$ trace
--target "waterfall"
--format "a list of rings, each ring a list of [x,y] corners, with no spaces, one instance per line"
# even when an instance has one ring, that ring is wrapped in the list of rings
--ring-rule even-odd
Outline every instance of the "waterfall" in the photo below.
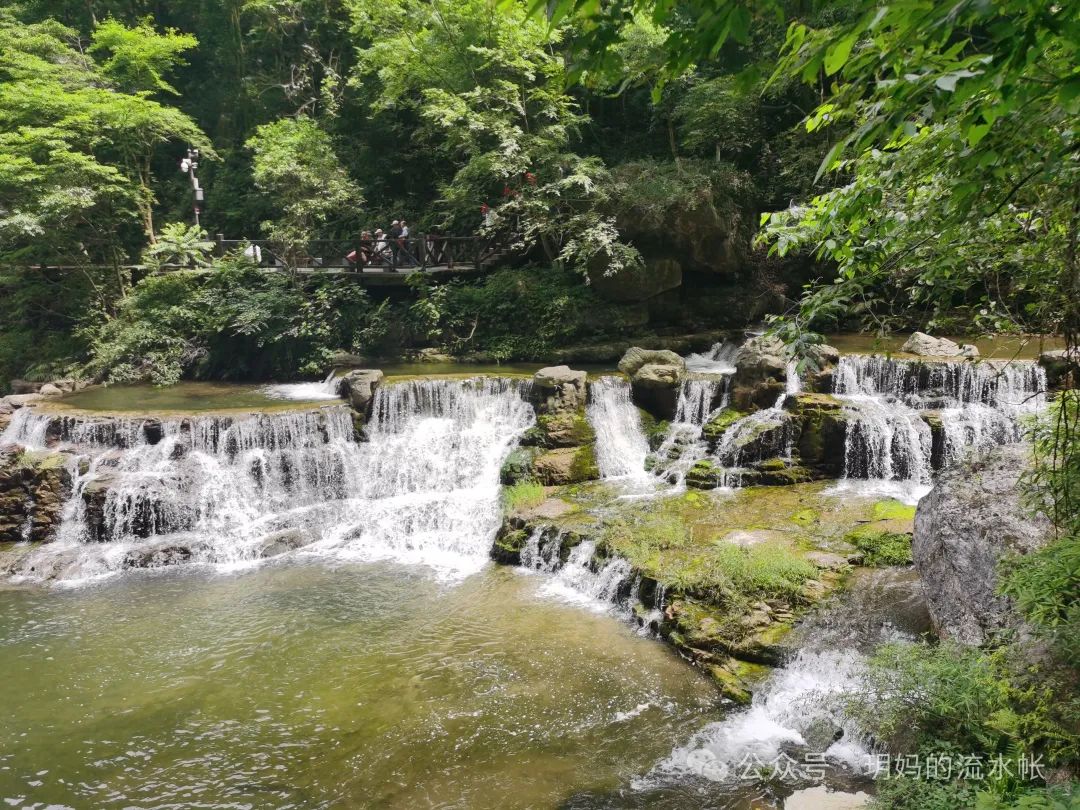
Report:
[[[81,578],[155,563],[164,553],[168,560],[236,564],[294,548],[352,559],[383,559],[430,566],[449,575],[464,575],[482,567],[499,520],[498,471],[506,452],[534,419],[519,382],[481,378],[472,380],[423,380],[380,387],[364,443],[356,443],[350,411],[345,406],[239,416],[212,415],[160,420],[75,418],[32,413],[11,424],[3,439],[17,441],[48,436],[72,451],[73,495],[65,505],[58,540],[30,554],[34,577]]]
[[[612,557],[602,563],[594,559],[596,548],[592,541],[583,541],[571,549],[566,561],[540,589],[540,594],[597,610],[609,610],[613,605],[632,604],[630,576],[632,572],[630,563],[621,557]]]
[[[639,412],[632,401],[630,384],[620,377],[604,376],[591,383],[587,417],[596,434],[596,448],[597,462],[603,478],[643,478],[645,474],[645,461],[649,451],[648,443],[643,431]]]
[[[942,438],[940,463],[947,465],[965,453],[1021,439],[1021,417],[1044,406],[1046,382],[1044,370],[1033,362],[1014,361],[1009,363],[897,360],[879,356],[850,355],[841,357],[835,376],[834,393],[844,401],[848,420],[844,478],[900,482],[917,494],[930,483],[933,440],[930,421],[940,419]]]

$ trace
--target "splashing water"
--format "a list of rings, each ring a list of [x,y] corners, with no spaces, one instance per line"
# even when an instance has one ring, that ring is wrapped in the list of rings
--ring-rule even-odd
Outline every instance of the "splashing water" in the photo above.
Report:
[[[606,611],[615,607],[626,607],[633,604],[636,600],[631,581],[632,568],[629,562],[621,557],[613,557],[603,561],[594,560],[596,548],[592,541],[583,541],[571,550],[566,561],[540,589],[539,593],[544,596],[552,597],[596,611]],[[561,538],[555,538],[554,543],[561,544]]]
[[[263,390],[266,396],[273,399],[304,401],[334,400],[339,398],[337,383],[335,372],[331,371],[323,381],[319,382],[281,384],[266,386]]]
[[[707,352],[690,354],[684,358],[687,370],[693,373],[731,375],[736,372],[735,357],[740,347],[726,342],[714,344]]]
[[[947,466],[969,452],[985,450],[1000,444],[1018,441],[1022,437],[1021,416],[1039,411],[1045,404],[1045,371],[1035,363],[1017,361],[1006,364],[932,361],[895,360],[879,356],[842,356],[835,375],[834,394],[844,401],[848,427],[845,449],[844,479],[869,481],[855,487],[915,502],[928,490],[934,466]],[[942,441],[936,456],[931,421],[940,421]]]
[[[350,411],[342,406],[295,412],[242,416],[202,416],[171,420],[82,419],[33,413],[10,425],[3,439],[13,442],[50,435],[71,451],[69,466],[74,491],[64,507],[58,540],[24,558],[23,574],[31,578],[84,579],[128,568],[183,561],[233,565],[251,562],[281,550],[306,546],[307,551],[356,559],[384,559],[429,566],[448,576],[462,576],[478,570],[487,560],[488,545],[498,525],[498,467],[516,439],[533,421],[533,412],[515,381],[483,378],[463,381],[425,380],[386,386],[378,391],[364,444],[356,444]]]
[[[646,478],[645,461],[649,451],[648,443],[642,427],[640,414],[632,401],[630,384],[622,378],[613,376],[604,376],[590,384],[590,400],[587,410],[587,417],[597,436],[596,449],[597,461],[602,477],[606,479],[642,479]]]

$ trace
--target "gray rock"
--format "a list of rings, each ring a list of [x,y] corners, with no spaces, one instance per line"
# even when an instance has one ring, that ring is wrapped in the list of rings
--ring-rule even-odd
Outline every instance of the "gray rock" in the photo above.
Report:
[[[52,380],[51,384],[59,389],[64,393],[70,393],[76,390],[76,382],[74,379],[66,378],[64,379]]]
[[[962,344],[960,347],[960,356],[970,359],[978,359],[980,356],[980,351],[974,344]]]
[[[681,356],[670,350],[662,349],[646,349],[635,346],[627,349],[618,364],[619,371],[632,378],[644,365],[670,366],[679,369],[681,373],[685,373],[685,362]]]
[[[366,419],[370,417],[373,402],[376,390],[381,384],[384,378],[383,371],[376,369],[357,369],[349,372],[338,381],[338,389],[339,395],[348,400],[355,411]]]
[[[58,397],[63,395],[64,391],[52,383],[47,383],[41,387],[38,393],[44,397]]]
[[[644,265],[627,267],[609,274],[606,267],[589,267],[588,280],[599,296],[607,300],[621,303],[645,301],[669,290],[678,288],[682,284],[683,274],[681,263],[674,259],[667,258],[648,260]]]
[[[1019,626],[1019,620],[1011,608],[1010,601],[997,593],[997,564],[1002,557],[1014,553],[1027,554],[1044,546],[1051,538],[1051,524],[1044,514],[1031,515],[1020,502],[1018,480],[1030,463],[1030,449],[1022,444],[1002,446],[983,458],[956,465],[941,473],[932,491],[918,503],[912,549],[915,565],[923,582],[932,622],[939,635],[965,644],[980,645],[1001,628]]]
[[[1055,349],[1041,353],[1038,361],[1045,371],[1049,388],[1065,388],[1067,379],[1071,372],[1074,376],[1074,381],[1080,381],[1080,349],[1074,349],[1071,353],[1064,349]]]
[[[298,549],[311,543],[313,538],[301,529],[291,528],[273,532],[263,537],[258,548],[258,555],[263,558],[274,557]]]
[[[41,401],[46,398],[36,393],[30,393],[26,394],[15,394],[6,396],[3,401],[11,407],[16,410],[25,406]]]
[[[9,382],[9,386],[13,394],[18,395],[32,394],[37,393],[40,389],[42,384],[39,382],[33,382],[20,379],[14,379]]]
[[[740,348],[735,358],[735,363],[737,368],[733,383],[738,387],[751,388],[767,382],[781,382],[786,380],[788,361],[783,343],[777,338],[770,336],[758,336],[747,340]]]
[[[538,414],[556,414],[579,410],[585,406],[587,395],[587,374],[583,371],[574,370],[565,365],[542,368],[534,374],[531,396],[535,408]]]
[[[958,344],[945,338],[937,338],[922,332],[914,332],[901,347],[902,352],[921,356],[940,357],[953,357],[962,356],[963,348]]]

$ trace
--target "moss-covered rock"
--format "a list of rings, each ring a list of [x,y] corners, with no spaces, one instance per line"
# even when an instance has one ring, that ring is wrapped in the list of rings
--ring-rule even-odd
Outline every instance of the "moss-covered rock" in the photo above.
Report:
[[[0,452],[0,541],[16,542],[25,540],[42,541],[52,540],[59,525],[63,504],[71,493],[71,478],[66,465],[69,455],[48,451],[16,452]]]
[[[567,411],[551,414],[542,414],[538,416],[536,426],[530,430],[530,434],[538,436],[540,446],[548,448],[573,447],[595,442],[595,433],[583,410]]]
[[[709,459],[700,459],[686,472],[685,482],[688,487],[699,489],[713,489],[720,486],[724,483],[725,470]]]
[[[713,417],[703,426],[702,434],[706,441],[713,447],[718,443],[723,435],[733,424],[746,416],[745,412],[729,408],[725,408]]]
[[[598,479],[600,475],[593,443],[579,447],[559,448],[543,452],[533,460],[533,469],[536,480],[547,486],[572,484]]]
[[[796,448],[803,465],[814,467],[824,474],[839,475],[843,469],[847,428],[846,416],[842,401],[828,394],[814,393],[801,393],[788,398],[783,407],[791,411],[799,426]]]
[[[848,533],[844,539],[861,552],[862,564],[869,566],[906,565],[912,563],[912,538],[910,534],[892,531],[877,524],[866,524]]]
[[[511,451],[504,462],[500,470],[500,481],[505,486],[511,486],[518,483],[537,479],[534,467],[535,460],[543,451],[535,447],[518,447]]]

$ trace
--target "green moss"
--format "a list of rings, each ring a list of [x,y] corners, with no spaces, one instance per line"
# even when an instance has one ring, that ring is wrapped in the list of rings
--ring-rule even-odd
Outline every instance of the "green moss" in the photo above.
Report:
[[[65,464],[67,456],[63,454],[46,451],[28,451],[21,454],[16,461],[18,465],[24,467],[31,467],[41,471],[53,470],[62,468]]]
[[[586,417],[584,411],[552,414],[544,414],[537,417],[537,426],[529,431],[539,433],[539,445],[547,447],[567,447],[587,444],[595,441],[595,432]]]
[[[887,499],[874,503],[872,510],[872,516],[874,520],[913,520],[915,516],[916,507],[905,504],[897,500],[891,499]]]
[[[498,549],[509,554],[518,554],[528,540],[529,533],[522,528],[513,530],[502,532],[496,538],[495,544]]]
[[[517,447],[507,457],[500,470],[500,480],[502,484],[509,486],[524,481],[533,481],[535,476],[533,464],[540,451],[533,447]]]
[[[714,665],[708,668],[709,673],[720,692],[724,697],[739,705],[749,705],[753,696],[741,678],[726,666]]]
[[[662,444],[667,435],[669,428],[669,422],[666,420],[660,420],[650,413],[642,408],[638,408],[642,429],[651,449],[655,450]]]
[[[728,428],[733,424],[747,415],[746,413],[727,407],[705,424],[702,432],[705,439],[710,442],[717,442]]]
[[[578,449],[574,456],[570,471],[572,479],[576,481],[582,481],[598,479],[600,474],[593,444],[588,444]]]
[[[791,515],[790,520],[799,526],[806,527],[814,525],[819,522],[821,516],[819,511],[811,508],[806,508],[798,511]]]
[[[762,461],[755,465],[756,468],[763,471],[782,471],[786,469],[788,465],[782,458],[773,458]]]
[[[869,524],[860,527],[846,535],[844,539],[853,545],[864,554],[864,565],[871,566],[905,565],[912,562],[911,541],[910,535],[894,532]]]
[[[527,510],[539,505],[546,499],[546,493],[544,487],[538,483],[530,481],[521,481],[505,488],[502,493],[504,508],[509,512]]]
[[[702,489],[708,489],[718,487],[722,481],[722,470],[710,460],[703,459],[696,462],[686,474],[685,479],[687,486]]]

